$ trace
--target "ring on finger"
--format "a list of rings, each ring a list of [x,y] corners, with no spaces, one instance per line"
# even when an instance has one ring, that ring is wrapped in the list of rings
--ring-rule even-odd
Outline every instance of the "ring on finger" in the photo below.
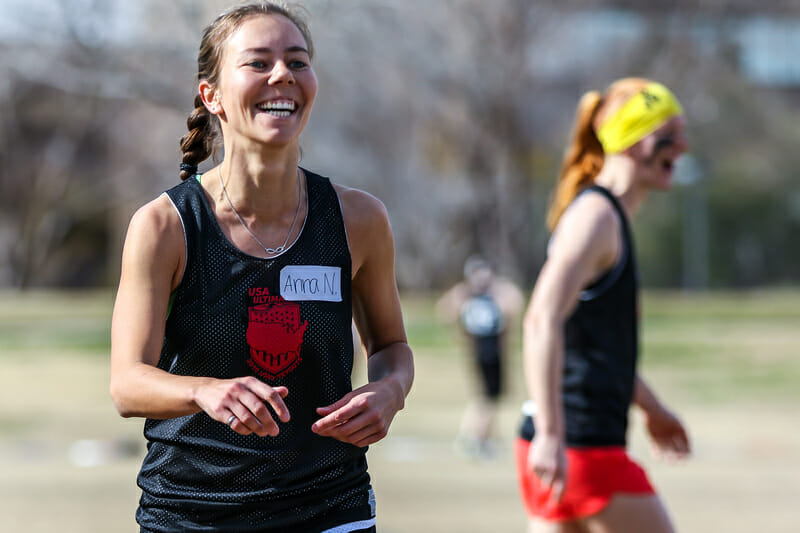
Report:
[[[232,414],[228,419],[227,421],[227,425],[230,426],[231,426],[233,422],[237,419],[236,415]]]

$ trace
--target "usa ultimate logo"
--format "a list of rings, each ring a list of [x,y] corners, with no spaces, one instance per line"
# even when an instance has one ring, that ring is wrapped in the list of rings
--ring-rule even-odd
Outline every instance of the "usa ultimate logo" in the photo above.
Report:
[[[293,302],[289,302],[279,295],[270,295],[268,288],[249,288],[249,294],[252,304],[248,309],[248,326],[246,335],[250,354],[247,364],[255,373],[263,378],[271,381],[285,376],[297,368],[301,361],[300,355],[304,334],[309,323],[301,320],[299,304]]]

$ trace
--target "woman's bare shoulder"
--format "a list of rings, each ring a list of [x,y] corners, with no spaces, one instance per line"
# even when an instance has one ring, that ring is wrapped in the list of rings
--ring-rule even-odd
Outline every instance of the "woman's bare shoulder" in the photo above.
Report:
[[[339,197],[342,207],[346,222],[350,220],[357,223],[364,223],[368,224],[377,221],[377,219],[388,219],[388,214],[385,205],[378,198],[367,192],[359,189],[348,187],[338,184],[333,185]]]
[[[138,209],[132,216],[129,228],[129,233],[132,231],[149,233],[152,236],[157,236],[163,238],[168,238],[178,235],[182,240],[183,230],[182,223],[179,215],[169,198],[165,193],[145,204]]]
[[[608,199],[599,194],[581,194],[563,214],[553,234],[548,251],[548,257],[559,258],[569,261],[583,261],[596,262],[601,269],[613,263],[618,255],[620,244],[619,232],[620,224],[619,216]]]
[[[123,254],[123,272],[139,272],[146,276],[155,273],[159,276],[163,274],[171,278],[173,288],[177,285],[186,259],[186,243],[183,226],[180,216],[165,193],[157,198],[145,204],[136,211],[132,217],[128,229]]]
[[[340,200],[352,258],[354,275],[366,264],[383,264],[384,260],[389,263],[393,262],[394,256],[394,243],[388,213],[384,204],[376,197],[364,191],[339,185],[334,185]]]

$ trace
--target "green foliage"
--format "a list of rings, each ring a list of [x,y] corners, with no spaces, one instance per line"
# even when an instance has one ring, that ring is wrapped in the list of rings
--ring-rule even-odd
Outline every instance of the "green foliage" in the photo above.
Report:
[[[53,292],[22,291],[0,293],[0,353],[19,352],[28,353],[32,351],[40,352],[44,350],[74,350],[89,354],[108,354],[110,346],[111,296],[108,292],[99,291]]]
[[[642,364],[646,371],[662,373],[681,394],[700,402],[722,402],[745,403],[757,401],[790,399],[797,396],[796,385],[800,379],[800,363],[796,356],[796,347],[800,339],[796,326],[800,317],[800,292],[787,290],[764,292],[724,292],[701,296],[676,293],[646,293],[643,299]]]

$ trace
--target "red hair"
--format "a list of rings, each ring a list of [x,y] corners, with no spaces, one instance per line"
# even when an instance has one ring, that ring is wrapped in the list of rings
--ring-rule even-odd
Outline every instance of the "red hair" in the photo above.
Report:
[[[652,81],[641,78],[623,78],[612,83],[603,94],[596,91],[591,91],[584,94],[579,101],[568,147],[565,152],[559,177],[552,195],[547,215],[547,227],[553,231],[563,213],[569,205],[582,190],[593,184],[604,163],[605,155],[596,133],[597,129],[628,100]]]

